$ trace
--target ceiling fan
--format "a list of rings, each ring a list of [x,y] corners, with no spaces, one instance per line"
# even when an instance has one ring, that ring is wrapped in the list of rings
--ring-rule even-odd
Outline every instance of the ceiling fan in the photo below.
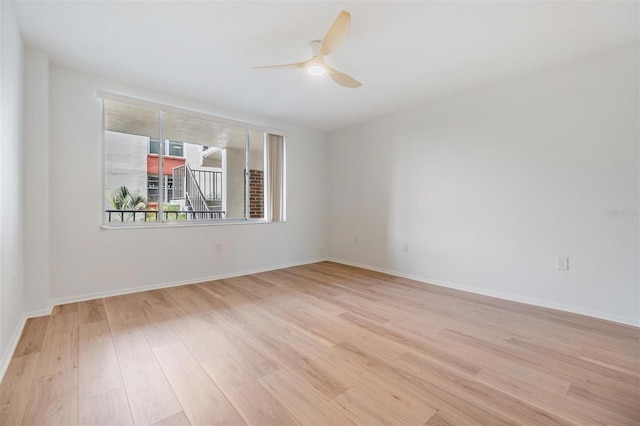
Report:
[[[253,68],[260,69],[297,68],[306,68],[309,73],[313,75],[322,75],[326,73],[339,85],[349,88],[356,88],[362,85],[352,77],[346,74],[334,69],[326,64],[324,57],[334,52],[345,40],[349,32],[351,17],[350,13],[346,11],[341,11],[326,34],[323,40],[315,40],[311,42],[311,47],[312,57],[308,60],[296,63],[258,67]]]

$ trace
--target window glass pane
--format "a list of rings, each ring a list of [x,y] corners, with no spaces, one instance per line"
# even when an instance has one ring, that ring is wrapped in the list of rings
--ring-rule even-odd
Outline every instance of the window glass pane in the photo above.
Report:
[[[181,157],[184,156],[183,142],[168,141],[168,152],[167,154],[171,156],[177,156]]]
[[[104,122],[105,130],[141,136],[145,136],[158,139],[158,111],[138,106],[121,103],[109,100],[104,100]]]
[[[222,147],[227,138],[228,130],[224,124],[215,123],[215,122],[187,116],[166,112],[163,114],[164,132],[164,138],[173,141],[187,142],[198,145],[203,145],[212,146],[215,139],[219,139]]]
[[[171,172],[173,188],[165,208],[182,213],[168,215],[166,220],[213,220],[225,218],[241,219],[245,217],[244,188],[245,147],[244,138],[244,129],[201,119],[164,112],[163,136],[169,140],[169,155],[183,157],[179,160],[172,157],[164,157],[165,173]]]
[[[153,207],[154,200],[157,206],[157,183],[158,157],[148,155],[149,138],[120,132],[106,131],[105,136],[105,207],[104,222],[122,222],[144,221],[148,218],[144,211]],[[155,192],[154,189],[154,175],[155,177]]]
[[[158,175],[148,175],[147,178],[148,185],[147,188],[147,195],[149,204],[152,202],[157,203],[159,200],[159,180]]]
[[[149,153],[154,154],[159,154],[160,152],[160,144],[158,140],[156,139],[150,139],[149,144]]]

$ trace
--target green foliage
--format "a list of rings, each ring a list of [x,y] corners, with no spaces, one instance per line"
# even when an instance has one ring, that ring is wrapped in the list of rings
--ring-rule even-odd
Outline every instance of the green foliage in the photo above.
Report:
[[[163,209],[167,212],[174,212],[180,211],[180,205],[164,204]],[[181,220],[186,220],[186,214],[184,213],[173,213],[175,214],[170,214],[168,215],[168,219]]]
[[[114,210],[145,210],[147,203],[146,198],[137,193],[131,193],[129,189],[125,186],[121,186],[113,192],[108,199]],[[124,221],[131,221],[134,213],[127,213],[120,217]]]
[[[176,220],[178,221],[187,220],[186,213],[177,213],[181,210],[179,205],[166,204],[166,202],[163,206],[163,210],[165,213],[165,217],[169,220]],[[158,211],[157,206],[153,208],[147,209],[147,221],[151,222],[156,221],[157,216],[156,212]],[[176,213],[170,213],[174,211]],[[169,214],[167,215],[167,211]]]
[[[126,186],[122,186],[116,189],[108,200],[112,205],[114,210],[145,210],[147,202],[145,198],[138,193],[133,194]]]

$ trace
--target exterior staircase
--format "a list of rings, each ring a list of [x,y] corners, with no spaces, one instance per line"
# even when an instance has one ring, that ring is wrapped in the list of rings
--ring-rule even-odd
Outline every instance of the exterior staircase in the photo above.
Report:
[[[188,164],[184,164],[173,169],[173,199],[184,199],[187,212],[187,219],[205,219],[224,218],[225,213],[222,209],[222,173],[213,171],[203,170],[192,170]]]

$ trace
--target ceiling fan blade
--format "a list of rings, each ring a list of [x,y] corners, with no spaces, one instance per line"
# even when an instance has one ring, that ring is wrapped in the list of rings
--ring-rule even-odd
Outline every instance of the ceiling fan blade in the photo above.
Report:
[[[319,56],[325,56],[335,51],[344,41],[349,33],[351,17],[350,13],[342,10],[328,31],[324,38],[319,54]]]
[[[325,64],[325,66],[327,69],[329,76],[338,84],[348,88],[357,88],[361,86],[361,83],[356,80],[352,77],[346,74],[336,70],[332,68]]]
[[[253,67],[251,68],[254,69],[276,69],[297,68],[304,68],[308,65],[311,60],[311,59],[308,60],[296,63],[284,64],[267,66]]]

